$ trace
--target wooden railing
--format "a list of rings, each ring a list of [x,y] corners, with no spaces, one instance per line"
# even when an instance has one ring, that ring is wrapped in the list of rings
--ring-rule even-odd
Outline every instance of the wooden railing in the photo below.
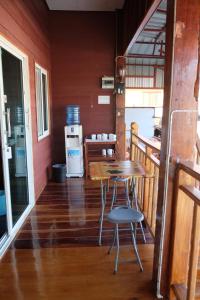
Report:
[[[200,191],[197,185],[197,181],[199,187],[200,177],[200,166],[191,167],[184,164],[178,164],[176,174],[174,197],[174,201],[172,233],[171,263],[170,278],[170,299],[189,300],[200,299],[200,279],[199,256],[200,232]]]
[[[156,217],[157,203],[158,189],[158,185],[159,169],[160,163],[158,158],[160,154],[160,150],[158,146],[146,139],[138,135],[138,127],[136,123],[131,123],[131,160],[141,162],[145,166],[148,171],[147,176],[143,179],[137,179],[136,184],[136,191],[139,204],[140,208],[143,213],[145,217],[146,222],[153,236],[155,236]]]
[[[200,258],[199,254],[200,236],[200,166],[196,165],[200,162],[200,151],[197,152],[195,168],[184,164],[177,164],[176,169],[174,195],[173,200],[172,237],[170,276],[170,300],[191,300],[200,299]],[[148,174],[144,180],[138,179],[136,184],[136,188],[140,209],[144,214],[146,221],[153,236],[155,236],[155,230],[158,188],[158,182],[160,161],[159,161],[160,149],[146,139],[138,135],[138,129],[137,124],[132,123],[131,128],[131,160],[139,161],[148,169]]]

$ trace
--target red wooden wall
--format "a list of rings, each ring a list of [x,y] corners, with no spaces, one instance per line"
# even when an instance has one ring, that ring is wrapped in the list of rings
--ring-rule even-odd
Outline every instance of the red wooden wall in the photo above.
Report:
[[[50,57],[50,46],[48,36],[48,10],[44,2],[40,0],[29,1],[17,0],[0,0],[0,33],[16,46],[21,49],[24,53],[28,55],[29,61],[30,81],[31,103],[32,126],[33,142],[34,168],[34,177],[36,197],[38,196],[46,184],[47,180],[47,168],[51,162],[51,135],[38,143],[37,136],[36,109],[35,92],[35,61],[51,72]]]
[[[100,80],[103,75],[114,76],[115,40],[115,14],[102,12],[64,12],[58,11],[56,12],[50,12],[50,33],[52,61],[52,88],[53,110],[53,157],[55,161],[64,161],[64,136],[65,114],[65,106],[68,104],[76,104],[80,105],[81,113],[81,122],[83,126],[84,135],[88,135],[92,133],[107,132],[114,132],[115,102],[112,90],[102,90]],[[98,95],[111,95],[111,105],[97,105]]]

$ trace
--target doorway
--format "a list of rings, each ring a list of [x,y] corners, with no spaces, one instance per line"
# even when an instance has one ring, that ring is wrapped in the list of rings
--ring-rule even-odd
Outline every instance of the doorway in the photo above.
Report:
[[[0,239],[7,241],[7,245],[11,241],[34,204],[33,178],[32,165],[32,144],[30,122],[30,109],[29,96],[27,58],[16,48],[8,42],[0,38],[0,90],[1,96],[0,107],[1,143],[1,159],[0,170],[3,179],[0,183],[0,200],[0,221],[2,224],[2,232],[0,232]],[[0,244],[0,256],[3,245],[3,240]]]

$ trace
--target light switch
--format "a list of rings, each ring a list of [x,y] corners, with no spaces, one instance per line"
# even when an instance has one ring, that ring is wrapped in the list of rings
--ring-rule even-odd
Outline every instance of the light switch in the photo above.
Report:
[[[103,94],[102,96],[98,96],[98,104],[110,104],[110,96],[105,95],[105,97]]]

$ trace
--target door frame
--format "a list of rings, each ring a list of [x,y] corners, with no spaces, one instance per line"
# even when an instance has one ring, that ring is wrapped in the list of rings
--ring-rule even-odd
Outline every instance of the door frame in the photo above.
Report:
[[[24,103],[25,134],[26,142],[26,153],[27,167],[28,183],[28,187],[29,203],[25,210],[19,219],[13,227],[12,220],[12,216],[11,203],[9,178],[8,159],[6,155],[6,149],[2,146],[2,154],[3,166],[4,180],[6,199],[7,217],[8,233],[7,238],[0,250],[0,258],[1,258],[21,227],[34,205],[35,203],[34,178],[33,163],[32,140],[31,112],[30,91],[29,71],[28,56],[25,54],[0,34],[0,48],[4,49],[22,61],[22,71],[23,91],[24,95],[23,99]],[[3,80],[2,76],[0,76],[0,97],[0,101],[4,101],[3,94]],[[5,141],[5,130],[6,130],[4,122],[1,122],[2,127],[1,130],[1,137],[2,141]],[[2,105],[0,105],[0,116],[3,116]],[[2,70],[1,59],[0,60],[0,75],[2,75]]]

